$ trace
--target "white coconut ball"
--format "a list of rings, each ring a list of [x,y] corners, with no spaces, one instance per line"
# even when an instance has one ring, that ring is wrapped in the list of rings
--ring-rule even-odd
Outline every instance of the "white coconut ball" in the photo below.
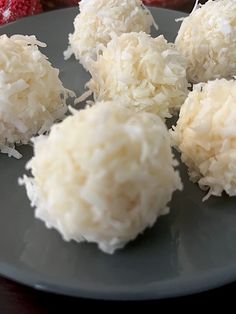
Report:
[[[178,111],[188,94],[188,85],[186,77],[186,72],[185,61],[171,43],[167,43],[163,36],[153,38],[149,35],[143,32],[137,33],[133,32],[114,37],[103,50],[97,61],[93,63],[90,70],[92,78],[87,85],[94,95],[95,101],[114,100],[120,102],[136,111],[147,111],[157,114],[163,118],[170,117],[176,111]]]
[[[64,88],[58,76],[59,71],[51,66],[45,55],[39,51],[38,46],[45,47],[46,45],[36,40],[35,36],[30,36],[16,35],[9,37],[3,34],[0,38],[0,93],[1,97],[0,106],[0,151],[20,159],[21,155],[14,148],[16,144],[27,144],[33,135],[42,133],[48,130],[54,121],[62,118],[67,110],[66,102],[67,92]]]
[[[69,48],[64,54],[67,60],[73,53],[76,59],[80,60],[80,61],[87,70],[91,59],[95,60],[100,49],[104,45],[106,46],[111,39],[112,33],[119,35],[123,33],[144,31],[145,32],[150,33],[150,29],[153,22],[157,29],[157,27],[150,13],[142,4],[142,0],[82,0],[79,4],[80,12],[76,17],[74,21],[74,33],[69,35]]]
[[[167,205],[176,189],[181,189],[181,183],[179,175],[174,169],[176,162],[173,158],[170,145],[170,137],[166,127],[158,116],[148,113],[135,113],[116,104],[103,102],[81,111],[76,112],[61,123],[53,126],[49,136],[41,136],[34,139],[34,156],[28,164],[27,168],[32,170],[33,178],[25,177],[20,182],[26,185],[27,193],[32,203],[36,208],[36,216],[44,221],[48,227],[52,227],[58,230],[65,240],[87,241],[97,243],[100,249],[107,253],[113,253],[116,249],[121,248],[129,241],[133,239],[147,227],[151,227],[159,216],[169,212]]]
[[[224,191],[231,196],[236,195],[236,81],[222,79],[195,85],[192,91],[181,108],[178,122],[172,133],[174,143],[181,153],[181,159],[188,167],[191,180],[198,183],[201,188],[210,190],[204,199],[206,199],[211,195],[220,196]]]
[[[192,82],[201,82],[219,78],[230,78],[236,75],[236,0],[217,0],[213,1],[209,0],[208,2],[195,10],[186,18],[184,19],[175,42],[177,48],[187,60],[187,73],[188,79]]]

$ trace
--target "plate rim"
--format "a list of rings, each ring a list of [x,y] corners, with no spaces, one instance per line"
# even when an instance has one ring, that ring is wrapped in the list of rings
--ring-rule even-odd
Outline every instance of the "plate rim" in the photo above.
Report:
[[[205,292],[212,289],[219,288],[227,284],[233,283],[236,279],[236,266],[232,265],[226,269],[223,267],[204,272],[200,272],[199,275],[195,275],[190,278],[185,276],[180,278],[176,282],[175,278],[167,280],[163,280],[146,284],[138,285],[128,285],[116,287],[114,292],[108,285],[105,285],[103,289],[99,286],[95,289],[95,285],[88,287],[83,286],[74,288],[59,284],[52,284],[46,281],[39,281],[35,272],[32,269],[32,273],[30,276],[28,271],[23,270],[19,271],[15,267],[7,265],[0,261],[0,275],[15,282],[19,283],[39,291],[47,292],[55,294],[73,297],[77,297],[96,300],[121,301],[141,301],[156,300],[188,296],[194,294]]]

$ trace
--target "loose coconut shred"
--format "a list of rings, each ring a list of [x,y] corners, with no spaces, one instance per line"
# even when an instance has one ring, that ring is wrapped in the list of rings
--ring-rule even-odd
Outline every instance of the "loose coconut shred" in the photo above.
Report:
[[[61,82],[58,77],[59,71],[53,68],[45,56],[39,51],[38,46],[45,47],[46,45],[36,40],[35,36],[28,36],[16,35],[9,37],[3,34],[0,38],[0,136],[0,151],[16,158],[20,158],[21,154],[14,148],[16,144],[27,144],[32,136],[43,133],[48,130],[54,122],[64,117],[65,112],[67,111],[66,100],[69,92],[63,87]]]
[[[212,195],[220,196],[224,190],[228,195],[232,196],[236,195],[236,81],[233,80],[229,81],[222,79],[196,85],[181,108],[179,119],[176,126],[172,132],[173,142],[180,152],[182,161],[188,166],[191,181],[197,182],[202,189],[209,189],[208,194],[204,197],[204,201]]]

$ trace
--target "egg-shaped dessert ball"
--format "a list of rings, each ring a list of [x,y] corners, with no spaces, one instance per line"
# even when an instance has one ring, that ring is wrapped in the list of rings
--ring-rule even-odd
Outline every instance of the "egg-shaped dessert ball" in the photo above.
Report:
[[[59,71],[52,66],[45,56],[39,51],[38,46],[43,47],[47,46],[37,40],[34,36],[15,35],[10,37],[3,35],[0,38],[0,95],[1,99],[0,104],[0,151],[17,158],[21,157],[20,153],[15,150],[15,144],[27,144],[31,138],[37,134],[43,133],[48,130],[55,121],[62,118],[67,110],[66,102],[67,92],[64,88],[58,76]]]
[[[183,58],[176,49],[161,36],[154,38],[143,32],[137,33],[133,32],[114,37],[103,50],[97,61],[93,63],[90,71],[92,78],[87,85],[94,95],[95,101],[104,101],[115,100],[122,103],[136,111],[147,111],[157,114],[162,118],[170,117],[176,110],[177,112],[187,96],[188,90],[188,84],[186,78],[186,71],[185,62]]]
[[[187,17],[184,20],[180,28],[175,42],[177,48],[183,55],[186,59],[187,63],[187,77],[192,83],[204,82],[218,78],[231,78],[236,75],[236,0],[217,0],[213,1],[209,0],[208,2],[195,10]]]
[[[87,69],[91,60],[95,60],[101,47],[107,44],[111,39],[112,34],[120,35],[120,34],[134,31],[135,32],[143,31],[149,33],[151,26],[154,22],[152,16],[147,9],[144,8],[141,0],[82,0],[79,4],[80,12],[76,17],[74,21],[74,33],[69,35],[69,48],[64,54],[67,60],[73,53],[76,59],[80,60],[83,66]]]
[[[57,229],[65,240],[87,241],[97,243],[100,249],[107,253],[113,253],[116,249],[121,248],[129,241],[134,239],[148,227],[152,226],[160,215],[167,214],[169,210],[167,205],[176,189],[181,189],[181,182],[178,172],[173,169],[176,163],[172,156],[169,133],[164,123],[158,116],[148,113],[136,113],[113,102],[111,103],[101,102],[93,106],[77,112],[52,128],[49,136],[45,135],[35,138],[34,143],[34,156],[29,162],[27,168],[31,170],[33,178],[24,176],[19,182],[26,185],[27,193],[32,205],[36,207],[36,216],[44,221],[47,226]]]
[[[200,83],[194,86],[193,91],[189,93],[188,97],[181,108],[178,122],[172,133],[173,140],[175,145],[181,153],[181,159],[188,167],[190,177],[192,181],[197,182],[201,188],[209,190],[204,200],[213,195],[220,196],[224,190],[230,196],[236,195],[236,81],[221,79],[204,83]]]

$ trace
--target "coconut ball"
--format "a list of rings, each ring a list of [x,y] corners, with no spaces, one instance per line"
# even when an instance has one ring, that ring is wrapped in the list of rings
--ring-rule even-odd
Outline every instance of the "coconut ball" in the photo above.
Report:
[[[137,111],[146,111],[158,114],[161,118],[171,117],[172,113],[179,109],[187,96],[188,91],[187,86],[185,61],[176,49],[161,36],[154,38],[143,32],[137,33],[133,32],[114,37],[103,50],[97,61],[94,62],[90,70],[92,78],[87,85],[89,89],[93,92],[95,100],[100,101],[115,100]]]
[[[178,122],[172,133],[174,143],[181,153],[181,159],[188,167],[190,178],[193,182],[197,182],[201,188],[210,190],[204,199],[206,199],[211,195],[220,196],[224,190],[230,196],[236,195],[236,81],[228,81],[224,79],[220,79],[206,83],[200,83],[194,86],[193,91],[189,93],[188,97],[181,108]]]
[[[69,48],[64,54],[67,60],[73,53],[76,59],[80,60],[83,66],[87,69],[91,59],[96,59],[98,53],[102,46],[107,44],[111,39],[113,33],[119,35],[123,33],[141,31],[150,33],[150,27],[154,22],[152,16],[148,10],[143,7],[141,0],[82,0],[79,5],[80,7],[80,12],[74,20],[74,33],[69,35]]]
[[[170,144],[170,137],[166,127],[158,116],[148,113],[135,113],[115,103],[100,102],[89,108],[76,112],[61,123],[53,126],[49,135],[43,135],[34,139],[34,156],[26,167],[32,171],[33,178],[25,177],[19,182],[26,185],[27,193],[32,205],[36,207],[36,217],[42,219],[48,227],[52,227],[58,230],[66,241],[73,239],[79,242],[85,241],[97,243],[100,249],[107,253],[113,253],[116,249],[121,248],[129,241],[134,239],[148,227],[152,226],[160,215],[167,214],[169,210],[167,205],[176,189],[181,189],[181,183],[178,172],[173,169],[176,163],[172,156]]]
[[[33,135],[39,134],[48,130],[54,121],[62,118],[67,110],[66,101],[67,92],[63,87],[58,75],[59,71],[51,66],[45,55],[39,51],[38,46],[45,47],[46,45],[36,40],[35,36],[28,36],[16,35],[9,37],[3,34],[0,38],[0,93],[1,97],[0,106],[0,151],[18,158],[22,157],[14,148],[14,144],[27,144]]]
[[[236,0],[217,0],[213,1],[209,0],[205,5],[203,5],[192,12],[188,17],[184,19],[175,42],[177,48],[187,60],[187,73],[188,79],[192,82],[201,82],[219,78],[230,78],[236,75]]]

